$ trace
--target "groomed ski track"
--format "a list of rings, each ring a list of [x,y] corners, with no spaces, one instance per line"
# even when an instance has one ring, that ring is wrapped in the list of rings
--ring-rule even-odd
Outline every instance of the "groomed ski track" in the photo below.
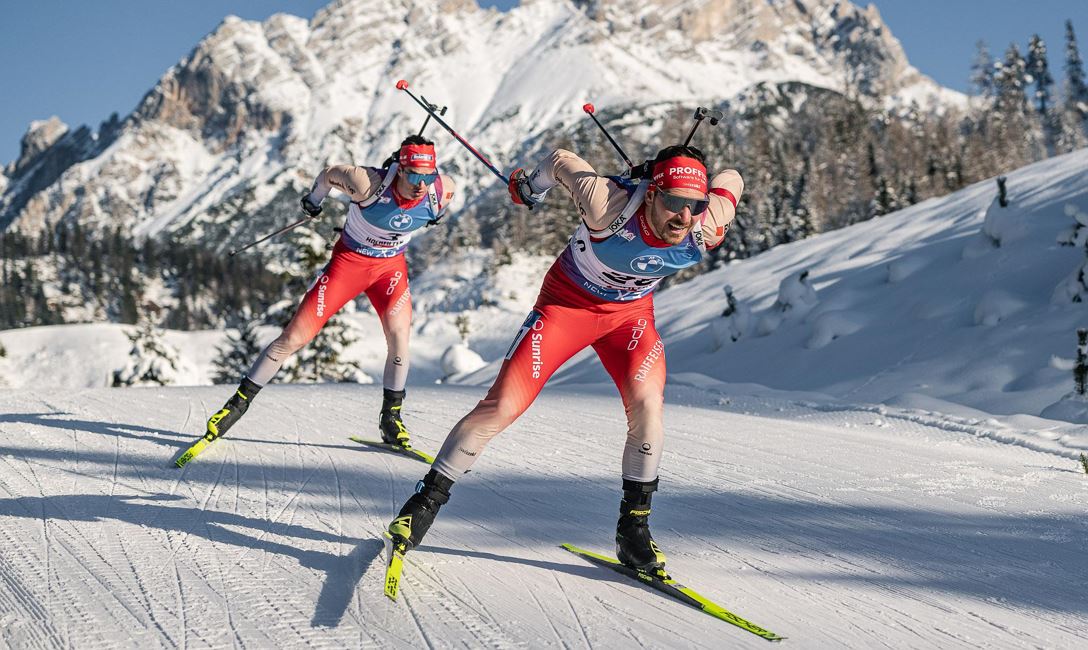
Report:
[[[417,460],[356,445],[347,435],[375,433],[381,388],[372,386],[268,386],[238,427],[181,470],[171,463],[202,431],[203,421],[229,394],[230,387],[82,390],[44,396],[22,390],[0,390],[0,646],[13,648],[636,647],[767,647],[769,643],[559,549],[562,541],[610,554],[619,496],[619,462],[626,424],[612,386],[550,386],[525,416],[493,442],[471,473],[460,481],[422,548],[408,555],[398,603],[383,598],[380,532],[427,468]],[[925,423],[867,409],[766,396],[751,397],[673,385],[667,390],[666,449],[651,523],[675,577],[739,615],[787,637],[784,646],[828,648],[1086,647],[1088,638],[1088,479],[1069,458],[967,433],[933,418]],[[482,388],[410,387],[404,413],[418,447],[435,452],[447,431],[484,393]]]

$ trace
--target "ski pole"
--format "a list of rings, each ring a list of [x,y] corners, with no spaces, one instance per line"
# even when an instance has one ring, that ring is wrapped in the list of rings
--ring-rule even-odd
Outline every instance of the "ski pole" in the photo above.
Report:
[[[229,251],[229,256],[234,256],[235,254],[245,250],[263,242],[273,237],[300,226],[316,217],[308,216],[293,223],[263,237],[240,248]]]
[[[441,126],[468,150],[493,173],[502,180],[505,184],[509,185],[509,179],[505,176],[485,157],[455,131],[432,110],[429,105],[422,101],[408,89],[408,82],[402,79],[397,81],[396,88],[404,91],[418,104]]]
[[[699,106],[696,110],[693,118],[695,122],[685,141],[683,146],[688,146],[697,129],[703,120],[708,118],[712,126],[716,126],[720,120],[724,119],[724,114],[718,110],[712,110]]]
[[[432,110],[438,111],[438,115],[445,115],[447,108],[446,106],[442,106],[440,110],[438,105],[427,101],[426,98],[421,96],[422,99],[430,108]],[[429,122],[431,116],[429,112],[428,114],[418,134],[418,135],[422,136],[425,129]]]
[[[583,109],[593,120],[608,140],[616,150],[629,168],[635,168],[634,164],[595,116],[595,109],[592,103],[585,103]]]

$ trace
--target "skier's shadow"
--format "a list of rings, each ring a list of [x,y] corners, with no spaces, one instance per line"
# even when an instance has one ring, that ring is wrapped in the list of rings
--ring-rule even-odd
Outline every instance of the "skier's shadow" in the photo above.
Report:
[[[378,539],[351,540],[342,536],[325,533],[294,524],[272,522],[227,512],[161,505],[165,501],[180,501],[185,499],[180,495],[122,496],[72,494],[48,497],[20,497],[0,500],[0,517],[20,517],[37,520],[51,518],[67,521],[99,521],[111,519],[132,524],[139,527],[154,527],[165,531],[197,535],[217,543],[233,545],[296,558],[302,566],[320,571],[326,575],[311,621],[312,627],[335,627],[339,625],[361,578],[381,553],[384,544]],[[279,534],[316,541],[334,542],[357,541],[356,545],[347,555],[339,556],[329,553],[305,549],[238,532],[233,528],[248,528],[267,532],[273,529]],[[244,553],[237,559],[245,562]]]
[[[25,424],[69,430],[77,430],[95,434],[115,436],[143,440],[148,440],[165,436],[183,439],[187,437],[185,434],[160,428],[154,428],[132,424],[94,421],[66,418],[69,414],[65,412],[56,412],[0,414],[0,424],[8,423]]]
[[[422,552],[464,557],[535,567],[545,570],[564,573],[578,577],[589,578],[599,581],[608,581],[625,584],[632,584],[631,580],[623,578],[611,570],[579,561],[572,555],[575,561],[570,563],[565,563],[501,555],[487,552],[436,547],[423,545],[418,550]]]

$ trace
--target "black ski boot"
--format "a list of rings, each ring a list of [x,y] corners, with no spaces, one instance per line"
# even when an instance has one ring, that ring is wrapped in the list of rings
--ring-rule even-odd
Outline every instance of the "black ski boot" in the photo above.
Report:
[[[239,387],[236,392],[226,403],[223,408],[213,415],[207,422],[207,429],[204,438],[210,442],[225,434],[246,412],[251,401],[262,388],[247,377],[243,377]]]
[[[404,446],[408,445],[409,439],[409,433],[401,418],[402,402],[406,394],[405,390],[395,391],[384,388],[382,409],[379,418],[379,425],[382,441],[389,444]]]
[[[404,551],[414,548],[419,545],[431,525],[441,506],[448,502],[450,489],[455,482],[432,468],[417,485],[416,493],[411,496],[389,526],[388,533],[395,547],[401,547]]]
[[[623,479],[623,498],[621,502],[620,515],[617,525],[616,542],[617,559],[623,564],[634,569],[651,573],[664,567],[666,558],[652,538],[648,526],[652,493],[658,489],[658,479],[648,482],[640,482]]]

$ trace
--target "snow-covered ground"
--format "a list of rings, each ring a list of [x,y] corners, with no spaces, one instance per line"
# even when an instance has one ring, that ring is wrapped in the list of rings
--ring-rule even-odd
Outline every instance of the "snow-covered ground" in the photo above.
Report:
[[[1071,395],[1076,328],[1086,326],[1085,302],[1073,302],[1085,250],[1060,244],[1077,220],[1088,226],[1088,149],[1009,173],[1009,208],[995,207],[992,181],[836,232],[790,244],[665,290],[657,297],[658,325],[668,350],[667,445],[653,525],[673,572],[690,586],[803,647],[1083,647],[1088,640],[1087,478],[1075,460],[1088,449],[1085,401]],[[353,385],[269,386],[233,432],[182,471],[170,464],[227,396],[225,387],[99,389],[130,347],[118,325],[81,325],[0,332],[0,375],[8,385],[0,397],[0,644],[15,647],[144,647],[759,646],[765,642],[573,557],[557,547],[567,541],[608,553],[617,511],[620,452],[625,431],[622,408],[598,363],[588,352],[567,365],[528,414],[501,436],[456,490],[423,548],[410,555],[400,604],[382,598],[378,535],[426,467],[412,460],[354,447],[347,435],[374,432],[381,387]],[[405,413],[421,447],[434,451],[459,417],[481,398],[511,337],[530,305],[548,260],[522,257],[498,269],[481,256],[441,265],[412,280],[416,304],[412,381]],[[172,333],[166,339],[182,350],[184,382],[205,382],[221,332]],[[438,387],[444,353],[460,340],[457,317],[469,316],[469,347],[490,365]],[[379,376],[385,348],[373,315],[363,309],[347,317],[372,332],[351,350],[371,376]],[[727,284],[739,302],[732,316],[723,319]]]
[[[422,548],[409,554],[399,603],[383,598],[380,532],[427,468],[416,460],[357,447],[346,435],[371,432],[381,394],[378,386],[269,386],[235,430],[182,470],[170,466],[223,395],[216,388],[92,389],[52,393],[13,389],[0,394],[0,646],[17,648],[298,647],[764,647],[767,642],[558,549],[563,541],[610,553],[619,496],[619,462],[625,431],[621,406],[610,385],[552,386],[520,421],[494,441],[472,472],[460,481]],[[675,576],[725,606],[805,648],[1084,647],[1088,640],[1088,517],[1088,480],[1066,457],[960,432],[954,422],[903,420],[862,409],[829,409],[771,396],[747,397],[676,385],[668,389],[667,442],[652,524]],[[415,388],[407,416],[421,447],[434,450],[453,423],[482,395],[478,387]]]

